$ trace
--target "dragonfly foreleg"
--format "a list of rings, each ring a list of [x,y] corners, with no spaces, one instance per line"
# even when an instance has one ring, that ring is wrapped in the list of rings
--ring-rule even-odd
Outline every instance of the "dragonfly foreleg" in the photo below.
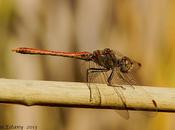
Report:
[[[135,88],[123,75],[119,72],[117,73],[120,78],[124,81],[130,85],[128,86],[131,86],[134,90]]]
[[[119,85],[115,86],[117,85],[112,84],[112,80],[114,75],[114,71],[116,70],[112,69],[112,71],[110,75],[107,80],[108,84],[106,85],[114,87],[120,87],[125,90],[127,88],[122,87],[124,86]]]

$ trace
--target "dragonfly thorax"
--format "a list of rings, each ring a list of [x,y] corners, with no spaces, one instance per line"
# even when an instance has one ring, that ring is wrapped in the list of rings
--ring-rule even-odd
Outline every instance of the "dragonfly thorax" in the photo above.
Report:
[[[95,63],[107,69],[112,69],[116,67],[118,63],[118,61],[115,55],[114,51],[108,48],[107,48],[103,50],[95,50],[93,53],[93,54],[92,58]]]

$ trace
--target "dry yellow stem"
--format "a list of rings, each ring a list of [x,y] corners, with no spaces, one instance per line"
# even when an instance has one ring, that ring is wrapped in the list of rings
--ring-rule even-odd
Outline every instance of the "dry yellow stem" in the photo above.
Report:
[[[113,88],[115,87],[110,87],[104,84],[95,84],[91,85],[92,89],[93,100],[94,101],[90,102],[89,97],[90,96],[88,87],[86,83],[68,82],[41,81],[27,80],[2,79],[0,79],[0,103],[10,103],[28,105],[28,106],[35,105],[51,106],[66,107],[78,107],[87,108],[110,109],[126,109],[121,101],[121,97],[123,97],[126,104],[128,110],[138,110],[153,111],[157,111],[171,112],[175,112],[175,89],[173,88],[150,87],[142,86],[133,86],[136,88],[134,89],[128,86],[123,86],[126,88],[125,90],[119,87],[114,88],[118,91],[117,95]],[[152,101],[155,100],[157,104],[157,109]]]

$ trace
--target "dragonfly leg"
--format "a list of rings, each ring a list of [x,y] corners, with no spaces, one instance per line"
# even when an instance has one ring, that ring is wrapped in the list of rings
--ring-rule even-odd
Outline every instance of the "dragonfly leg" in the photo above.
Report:
[[[112,83],[111,82],[114,75],[114,71],[113,69],[110,75],[107,80],[109,86],[112,86]]]
[[[127,106],[125,97],[124,97],[122,92],[121,92],[115,87],[121,87],[122,89],[126,89],[122,86],[121,85],[117,85],[117,86],[112,84],[112,80],[114,75],[114,71],[116,70],[112,69],[112,71],[110,75],[107,80],[108,84],[108,86],[112,86],[115,92],[118,96],[120,99],[122,103],[124,108],[126,109],[126,113],[122,114],[123,113],[118,113],[121,115],[126,119],[129,119],[129,113],[127,109]]]
[[[134,90],[135,88],[123,75],[119,72],[117,73],[120,78],[124,81],[130,85],[128,86],[131,86]]]
[[[88,70],[87,68],[86,78],[87,84],[88,82],[88,86],[90,93],[90,103],[92,100],[92,92],[90,84],[90,80],[92,80],[88,78],[91,77],[89,75],[93,73],[105,72],[109,70],[108,69],[102,68],[89,68]],[[100,101],[101,103],[101,99],[100,97]],[[99,90],[98,89],[98,91],[99,91]],[[100,95],[100,92],[99,93]]]
[[[125,90],[127,88],[124,88],[124,87],[120,85],[114,86],[111,81],[112,81],[114,75],[114,71],[113,69],[110,75],[107,80],[108,84],[108,86],[119,87],[120,87]]]

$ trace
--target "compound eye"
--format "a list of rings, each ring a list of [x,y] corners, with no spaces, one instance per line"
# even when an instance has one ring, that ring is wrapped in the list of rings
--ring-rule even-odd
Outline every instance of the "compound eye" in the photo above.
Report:
[[[127,57],[123,57],[121,61],[120,68],[121,72],[125,73],[129,71],[131,68],[132,64],[131,60]]]
[[[108,53],[112,51],[108,48],[105,48],[104,51],[106,53]]]
[[[106,51],[107,51],[111,50],[108,48],[103,49]]]

